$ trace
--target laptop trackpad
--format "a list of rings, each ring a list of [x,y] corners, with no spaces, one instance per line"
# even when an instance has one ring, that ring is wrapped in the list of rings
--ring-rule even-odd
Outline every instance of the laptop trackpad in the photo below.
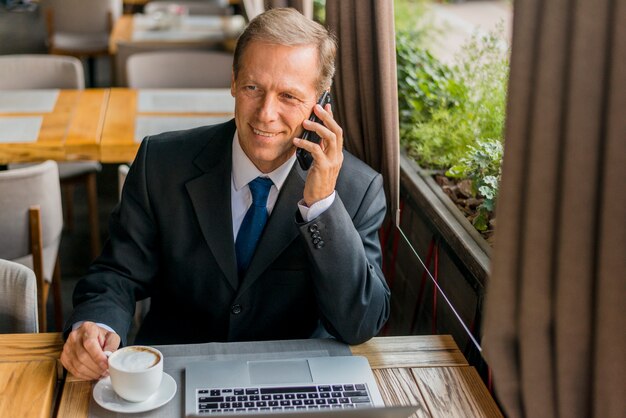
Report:
[[[283,360],[279,361],[249,361],[248,364],[249,375],[251,384],[273,384],[296,383],[305,383],[312,382],[312,378],[308,362],[307,360]]]

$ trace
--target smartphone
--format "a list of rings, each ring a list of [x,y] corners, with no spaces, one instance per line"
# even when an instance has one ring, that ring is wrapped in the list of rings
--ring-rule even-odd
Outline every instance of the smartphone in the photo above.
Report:
[[[309,152],[301,148],[297,148],[296,155],[301,168],[305,171],[309,169],[313,161],[313,158]],[[322,140],[317,133],[313,131],[304,130],[301,138],[318,144]],[[316,103],[324,108],[326,104],[331,103],[331,97],[330,92],[324,91]],[[322,124],[321,120],[317,117],[313,111],[309,118],[310,121]]]

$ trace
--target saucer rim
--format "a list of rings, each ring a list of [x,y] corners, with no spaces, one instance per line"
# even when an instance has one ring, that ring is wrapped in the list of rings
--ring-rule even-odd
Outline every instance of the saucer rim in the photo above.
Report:
[[[106,390],[103,387],[108,383],[110,387],[110,376],[100,380],[96,383],[92,391],[92,396],[95,402],[102,408],[112,412],[125,413],[136,413],[147,412],[160,407],[170,402],[176,394],[178,389],[176,381],[170,374],[163,372],[163,380],[156,394],[156,396],[163,386],[164,387],[163,381],[169,378],[169,379],[173,385],[172,393],[168,396],[164,397],[162,402],[155,402],[155,398],[151,397],[145,401],[133,403],[133,402],[126,401],[120,398],[129,407],[140,407],[140,409],[129,408],[122,406],[121,408],[108,406],[104,403],[101,403],[96,397],[96,391],[99,385],[100,387],[99,392]]]

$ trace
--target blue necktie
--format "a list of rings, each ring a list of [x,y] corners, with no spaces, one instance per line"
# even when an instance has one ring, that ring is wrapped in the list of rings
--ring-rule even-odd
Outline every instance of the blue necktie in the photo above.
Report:
[[[269,192],[273,182],[268,178],[258,177],[249,183],[249,187],[251,192],[253,201],[244,218],[237,236],[235,245],[237,262],[239,277],[243,276],[249,265],[267,220],[268,214],[266,206]]]

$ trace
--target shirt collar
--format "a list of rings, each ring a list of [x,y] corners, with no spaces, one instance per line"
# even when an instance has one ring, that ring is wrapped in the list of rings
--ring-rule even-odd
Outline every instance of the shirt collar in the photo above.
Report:
[[[232,173],[235,190],[239,191],[242,187],[246,186],[249,182],[258,177],[269,177],[272,181],[279,191],[286,180],[296,159],[295,153],[284,163],[273,171],[269,173],[262,173],[252,162],[244,152],[239,142],[237,130],[235,132],[232,145]]]

